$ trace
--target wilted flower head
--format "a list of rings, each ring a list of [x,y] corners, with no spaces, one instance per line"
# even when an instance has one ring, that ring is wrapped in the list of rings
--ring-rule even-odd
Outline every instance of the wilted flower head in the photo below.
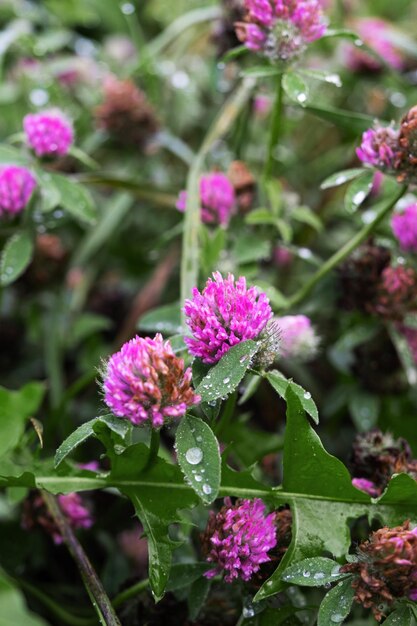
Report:
[[[112,355],[106,364],[103,383],[104,401],[116,416],[128,419],[135,425],[149,424],[152,428],[159,428],[171,419],[183,416],[188,407],[199,402],[199,397],[195,395],[191,386],[191,368],[184,370],[184,360],[175,356],[169,341],[164,342],[161,334],[156,334],[155,339],[136,337],[123,345],[120,351]]]
[[[360,39],[384,59],[386,63],[395,69],[402,70],[404,66],[404,57],[390,40],[390,34],[392,30],[392,26],[384,20],[379,18],[369,17],[356,20],[353,26],[354,31],[359,35]],[[354,46],[349,45],[346,49],[346,63],[349,69],[354,72],[358,72],[369,71],[373,72],[381,70],[383,67],[382,63],[373,55]]]
[[[255,178],[244,161],[232,161],[228,169],[227,175],[234,189],[236,199],[236,203],[240,211],[245,212],[249,210],[252,207],[256,190],[256,183]]]
[[[225,174],[218,172],[214,172],[201,176],[199,185],[201,206],[201,217],[203,222],[218,224],[225,226],[227,225],[234,211],[236,201],[234,188],[230,180]],[[183,213],[186,209],[187,195],[187,191],[181,191],[176,206]]]
[[[307,359],[313,357],[316,353],[319,344],[319,340],[309,318],[303,315],[290,315],[276,318],[274,318],[280,331],[280,357],[284,359]]]
[[[373,129],[369,129],[363,133],[361,146],[357,148],[356,153],[360,160],[364,163],[380,169],[384,171],[393,171],[394,169],[398,148],[399,132],[391,126],[384,127],[377,126]]]
[[[308,44],[322,37],[326,31],[327,25],[319,0],[244,0],[247,13],[244,21],[235,23],[237,37],[249,49],[265,56],[273,62],[288,61],[302,53]]]
[[[54,109],[32,114],[29,114],[24,117],[23,124],[27,143],[33,150],[37,156],[65,156],[68,152],[73,142],[74,137],[72,125],[65,115],[59,109]]]
[[[261,565],[271,560],[268,554],[277,544],[277,535],[275,523],[275,512],[267,515],[265,505],[261,499],[237,501],[234,506],[229,498],[225,498],[224,505],[218,513],[211,512],[206,530],[202,537],[203,547],[207,555],[207,561],[214,564],[214,568],[205,573],[206,577],[211,578],[219,574],[224,574],[225,581],[230,583],[239,578],[247,582],[259,570]]]
[[[193,299],[185,301],[184,310],[193,337],[186,337],[185,341],[192,355],[196,356],[206,363],[214,365],[233,346],[243,341],[258,338],[272,316],[272,311],[268,299],[264,293],[259,293],[256,287],[246,288],[246,278],[241,277],[235,282],[233,274],[229,274],[227,280],[218,272],[213,272],[213,279],[208,279],[205,287],[201,293],[197,288],[193,288]]]
[[[397,173],[397,180],[400,182],[409,182],[415,184],[417,180],[417,106],[413,106],[401,120],[399,135],[399,149],[395,165]]]
[[[143,147],[159,128],[159,124],[154,111],[143,92],[130,80],[119,80],[113,76],[109,76],[104,82],[104,100],[95,110],[95,115],[97,126],[107,131],[112,138],[125,144]]]
[[[24,528],[30,529],[36,526],[41,526],[47,533],[51,535],[55,544],[62,544],[62,536],[46,506],[42,496],[37,492],[30,495],[24,502],[22,524]],[[93,517],[90,511],[86,506],[81,496],[76,493],[72,493],[64,495],[58,495],[57,500],[62,512],[73,529],[83,528],[88,529],[93,525],[94,521]]]
[[[34,189],[36,185],[36,181],[30,171],[24,167],[9,165],[0,168],[0,218],[4,216],[12,216],[21,212],[27,205]]]
[[[385,268],[381,275],[381,281],[378,290],[373,312],[384,318],[394,320],[401,320],[403,316],[417,305],[417,274],[413,268],[400,265],[395,267],[391,266]]]
[[[403,209],[395,213],[394,214],[391,221],[391,227],[396,238],[397,238],[402,249],[411,252],[417,252],[417,203],[414,203],[407,206]]]
[[[355,600],[364,607],[372,610],[375,618],[379,623],[384,616],[384,606],[390,607],[396,599],[406,597],[413,600],[417,599],[417,529],[410,529],[410,524],[407,520],[400,526],[393,528],[384,527],[372,534],[369,540],[362,543],[358,548],[356,561],[347,564],[341,567],[341,572],[353,574],[352,586],[355,590]]]

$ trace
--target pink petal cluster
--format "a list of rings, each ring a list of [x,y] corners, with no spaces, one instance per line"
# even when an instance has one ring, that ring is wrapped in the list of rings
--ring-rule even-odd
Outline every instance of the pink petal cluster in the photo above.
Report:
[[[280,332],[280,357],[284,359],[307,359],[315,355],[319,344],[319,340],[309,318],[303,315],[291,315],[281,317],[274,319]]]
[[[184,415],[188,407],[199,402],[199,397],[195,395],[191,386],[191,368],[184,370],[184,361],[175,356],[169,341],[164,342],[161,334],[156,334],[155,339],[136,337],[123,345],[120,351],[112,355],[107,364],[103,384],[105,402],[116,416],[128,419],[135,425],[149,424],[152,428],[159,428],[172,418],[177,418]]]
[[[356,488],[366,493],[372,497],[376,497],[380,495],[380,491],[375,484],[371,481],[367,479],[363,478],[352,478],[352,485]]]
[[[410,252],[417,252],[417,203],[414,203],[407,206],[402,210],[394,214],[391,221],[391,225],[393,232],[403,250]]]
[[[260,568],[261,564],[272,560],[267,553],[277,545],[277,535],[275,523],[275,512],[267,515],[265,505],[260,499],[238,501],[233,506],[229,497],[224,499],[225,505],[217,514],[211,512],[207,528],[203,538],[207,548],[207,561],[216,565],[204,574],[207,578],[211,578],[218,574],[225,573],[224,580],[229,583],[239,578],[247,582]]]
[[[247,14],[244,22],[236,22],[235,27],[237,36],[249,50],[261,53],[272,61],[286,61],[301,53],[308,44],[322,37],[326,31],[327,25],[320,0],[244,0]]]
[[[68,520],[73,529],[81,528],[88,529],[93,525],[94,521],[90,512],[84,504],[82,499],[76,492],[64,495],[58,495],[58,502],[62,511]],[[62,543],[62,538],[59,532],[57,531],[52,534],[55,543],[58,544]]]
[[[376,52],[379,56],[383,58],[388,65],[395,69],[400,70],[404,69],[404,57],[390,40],[389,34],[392,29],[391,25],[383,19],[370,17],[360,19],[355,22],[354,27],[355,32],[359,35],[360,39]],[[346,47],[346,63],[349,69],[354,72],[369,71],[373,72],[381,70],[383,66],[377,58],[368,53],[353,46]]]
[[[213,279],[208,279],[205,287],[201,293],[197,288],[193,288],[193,298],[185,302],[184,311],[193,337],[186,337],[185,341],[192,355],[198,357],[205,363],[214,365],[233,346],[243,341],[258,338],[272,316],[272,311],[268,299],[264,293],[259,293],[256,287],[247,288],[245,278],[241,277],[235,282],[234,276],[230,273],[225,280],[219,272],[213,272]]]
[[[230,180],[225,174],[218,172],[214,172],[201,176],[200,183],[201,217],[203,222],[207,223],[218,224],[225,226],[229,223],[230,219],[234,212],[236,204],[235,190]],[[186,208],[187,196],[187,191],[181,191],[176,206],[179,211],[184,212]]]
[[[36,180],[29,170],[24,167],[10,165],[0,168],[0,217],[5,216],[12,216],[17,214],[23,210],[28,203],[36,184]]]
[[[26,115],[23,121],[23,125],[27,143],[33,150],[38,157],[47,156],[65,156],[73,142],[73,129],[71,123],[61,111],[57,110],[50,110]]]
[[[361,146],[357,148],[356,153],[360,160],[364,163],[383,170],[393,170],[396,156],[399,146],[398,142],[399,138],[399,132],[389,125],[388,127],[377,127],[374,129],[369,129],[363,133]]]

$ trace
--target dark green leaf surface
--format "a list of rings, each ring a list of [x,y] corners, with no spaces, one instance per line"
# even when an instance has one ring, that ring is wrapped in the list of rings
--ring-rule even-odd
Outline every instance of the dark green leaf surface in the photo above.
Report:
[[[319,610],[317,626],[328,626],[331,624],[342,624],[350,612],[353,601],[354,594],[354,590],[351,585],[351,578],[339,583],[327,593],[322,602]]]
[[[22,231],[9,238],[5,245],[1,255],[0,264],[0,286],[7,286],[16,280],[25,270],[31,261],[33,254],[34,246],[32,236],[27,231]]]

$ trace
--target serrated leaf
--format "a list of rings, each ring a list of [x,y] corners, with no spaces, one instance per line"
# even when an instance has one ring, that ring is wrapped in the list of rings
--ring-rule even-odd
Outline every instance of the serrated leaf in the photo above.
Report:
[[[213,502],[217,497],[220,485],[221,468],[219,444],[214,434],[208,425],[202,419],[189,415],[185,415],[177,428],[175,444],[178,462],[187,482],[202,500],[206,504]]]
[[[332,175],[327,178],[321,183],[320,188],[324,190],[325,189],[331,188],[342,185],[362,175],[364,172],[363,168],[354,168],[347,170],[343,170]]]
[[[329,626],[329,624],[342,624],[350,612],[355,592],[351,584],[351,578],[348,579],[339,583],[326,594],[320,606],[318,617],[317,626]]]
[[[34,245],[32,236],[28,232],[24,231],[14,235],[8,239],[2,252],[0,263],[0,285],[6,286],[12,283],[24,272],[31,261],[33,255]]]
[[[60,204],[65,210],[78,220],[90,224],[95,224],[97,217],[97,213],[93,198],[88,190],[85,186],[78,182],[73,181],[67,177],[60,174],[50,174],[51,178],[51,183],[58,191],[61,197]]]
[[[340,574],[340,565],[335,561],[331,559],[323,557],[313,557],[300,561],[286,569],[281,578],[287,583],[303,586],[317,587],[338,581],[340,579],[346,577],[347,574]]]
[[[289,386],[298,397],[304,409],[312,418],[315,423],[319,423],[319,419],[317,407],[310,393],[302,388],[301,386],[285,378],[281,373],[276,370],[265,373],[265,377],[274,389],[281,397],[285,399],[287,390]]]
[[[296,73],[297,72],[287,71],[283,76],[282,82],[283,88],[288,97],[295,102],[303,106],[307,103],[309,94],[309,90],[307,85],[300,74]]]
[[[202,400],[206,402],[210,402],[226,397],[235,390],[243,378],[247,370],[251,363],[251,359],[260,347],[255,341],[249,340],[240,343],[234,346],[227,352],[223,356],[217,364],[213,366],[201,381],[196,390],[196,393],[201,396]]]
[[[349,187],[345,196],[345,207],[348,212],[351,213],[355,212],[366,199],[370,193],[372,189],[374,177],[374,172],[364,171],[363,174],[356,178]]]

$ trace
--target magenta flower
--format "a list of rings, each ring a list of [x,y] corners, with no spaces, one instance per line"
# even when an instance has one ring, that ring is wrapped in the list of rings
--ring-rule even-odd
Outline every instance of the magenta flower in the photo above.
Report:
[[[30,146],[38,157],[47,156],[65,156],[68,152],[70,147],[73,142],[73,131],[71,123],[60,110],[50,110],[26,115],[23,121],[23,125],[28,145]]]
[[[232,505],[230,498],[225,498],[223,507],[217,514],[211,512],[207,527],[202,539],[209,563],[213,563],[215,567],[205,573],[206,578],[211,578],[218,574],[225,573],[224,580],[229,583],[238,578],[248,582],[259,569],[262,564],[271,560],[268,552],[277,545],[277,533],[275,523],[276,513],[265,515],[265,505],[261,499],[236,501],[236,505]]]
[[[360,160],[364,163],[383,170],[393,170],[397,153],[399,148],[398,139],[399,141],[399,132],[389,125],[388,127],[377,127],[374,129],[369,129],[363,133],[361,146],[357,148],[356,153]]]
[[[237,22],[235,26],[237,37],[249,49],[265,56],[274,62],[281,61],[287,61],[303,52],[307,45],[323,36],[328,26],[319,0],[245,0],[245,5],[247,12],[244,22]]]
[[[382,19],[369,17],[357,20],[354,25],[354,29],[362,40],[381,57],[394,69],[401,70],[404,68],[404,57],[393,44],[390,39],[391,25]],[[369,71],[373,72],[381,70],[383,66],[377,58],[368,53],[353,46],[348,46],[346,49],[346,63],[349,69],[354,72]]]
[[[284,359],[307,359],[314,356],[318,348],[319,340],[309,318],[303,315],[291,315],[277,318],[276,317],[275,321],[280,332],[280,357]]]
[[[94,521],[90,512],[84,504],[81,497],[76,492],[64,495],[58,495],[58,501],[62,511],[74,529],[81,528],[88,529],[93,525]],[[53,534],[54,542],[57,544],[62,543],[62,537],[58,531]]]
[[[410,252],[417,252],[417,203],[414,203],[407,206],[401,211],[394,214],[391,221],[391,225],[393,232],[403,250]]]
[[[116,416],[128,419],[135,425],[149,424],[152,428],[159,428],[172,419],[183,416],[188,407],[199,402],[199,397],[195,395],[191,386],[191,368],[184,370],[184,361],[175,356],[169,341],[164,342],[161,334],[156,334],[155,339],[136,337],[123,345],[120,351],[111,356],[106,366],[103,385],[105,402]]]
[[[363,478],[352,478],[352,485],[356,488],[366,493],[372,497],[376,497],[380,495],[380,491],[376,485],[371,481],[367,479]]]
[[[201,217],[203,222],[218,224],[225,226],[229,223],[231,217],[234,212],[236,204],[236,200],[234,188],[230,180],[225,174],[218,172],[214,172],[201,176],[200,183]],[[187,195],[187,191],[181,191],[176,206],[179,211],[184,212],[186,208]]]
[[[36,180],[29,170],[24,167],[9,165],[0,168],[0,217],[5,216],[12,216],[18,214],[25,208],[28,203],[36,184]]]
[[[209,278],[201,294],[197,288],[193,288],[193,299],[185,301],[184,310],[193,337],[186,337],[185,341],[192,355],[197,357],[207,364],[215,364],[232,346],[249,339],[258,339],[273,314],[268,299],[264,293],[259,293],[255,286],[247,289],[245,277],[241,277],[235,282],[233,274],[229,274],[227,280],[218,272],[213,272],[214,280]]]

